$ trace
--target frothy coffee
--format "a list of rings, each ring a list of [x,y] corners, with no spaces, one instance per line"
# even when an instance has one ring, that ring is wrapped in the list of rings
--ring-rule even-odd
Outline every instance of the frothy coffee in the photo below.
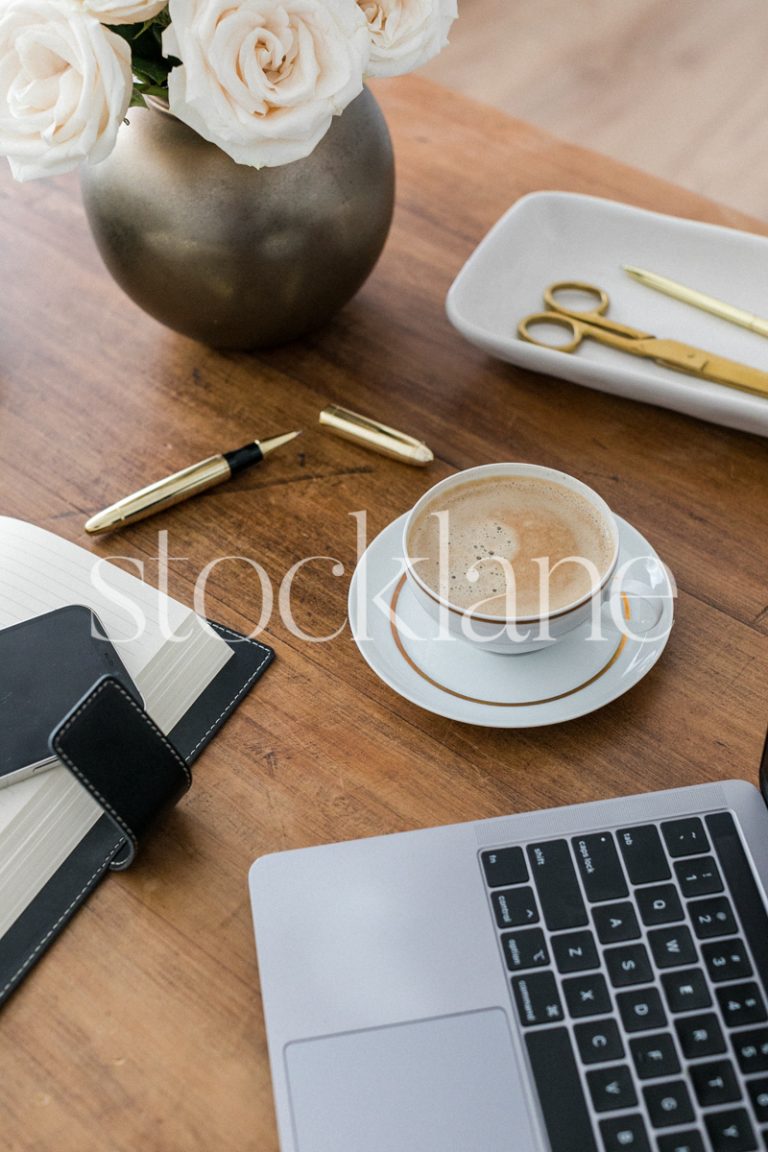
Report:
[[[587,596],[610,567],[615,544],[608,524],[598,509],[583,496],[554,481],[535,477],[510,475],[484,478],[454,486],[427,503],[412,523],[408,537],[408,551],[423,582],[461,609],[472,608],[483,615],[517,617],[556,612]]]

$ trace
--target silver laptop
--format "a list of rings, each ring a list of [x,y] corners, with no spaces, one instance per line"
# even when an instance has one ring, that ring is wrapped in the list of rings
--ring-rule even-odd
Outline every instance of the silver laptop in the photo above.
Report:
[[[270,855],[252,865],[250,885],[281,1152],[748,1152],[768,1148],[768,809],[758,790],[742,781],[718,783]],[[763,756],[762,783],[768,797],[768,752]]]

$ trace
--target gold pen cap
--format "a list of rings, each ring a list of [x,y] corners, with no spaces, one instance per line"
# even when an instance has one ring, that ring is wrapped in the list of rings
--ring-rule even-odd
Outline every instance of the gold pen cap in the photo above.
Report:
[[[433,461],[434,455],[427,445],[421,441],[396,429],[332,403],[320,413],[319,424],[334,434],[373,450],[383,455],[416,466],[425,466]]]

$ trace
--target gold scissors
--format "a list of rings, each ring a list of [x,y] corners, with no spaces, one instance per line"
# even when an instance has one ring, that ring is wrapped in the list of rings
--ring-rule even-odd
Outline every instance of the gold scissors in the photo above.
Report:
[[[716,355],[676,340],[656,338],[651,334],[615,322],[605,317],[610,302],[607,293],[598,287],[577,281],[563,281],[552,284],[544,293],[544,302],[550,310],[529,315],[519,323],[518,333],[521,338],[538,345],[567,353],[574,352],[584,339],[592,339],[629,354],[650,359],[672,369],[768,398],[768,373]],[[555,343],[533,335],[531,329],[544,324],[560,326],[570,332],[571,339],[564,343]],[[588,297],[595,305],[580,309],[558,302],[557,295],[564,292],[575,293]]]

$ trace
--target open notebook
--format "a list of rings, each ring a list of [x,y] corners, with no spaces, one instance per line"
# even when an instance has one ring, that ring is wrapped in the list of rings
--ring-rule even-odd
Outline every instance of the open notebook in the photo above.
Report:
[[[0,629],[69,604],[85,604],[97,614],[157,726],[170,737],[187,763],[192,761],[270,661],[271,649],[201,619],[194,612],[124,570],[40,528],[15,519],[0,516]],[[45,936],[62,915],[68,919],[78,887],[98,879],[90,873],[91,856],[80,848],[100,821],[107,822],[102,808],[64,764],[59,764],[33,777],[0,789],[0,1001],[14,983],[16,958],[23,963],[28,947],[34,950],[36,933],[47,925]],[[72,880],[57,897],[54,878],[65,865],[72,871]],[[46,910],[35,916],[32,906],[40,893],[46,894]]]

